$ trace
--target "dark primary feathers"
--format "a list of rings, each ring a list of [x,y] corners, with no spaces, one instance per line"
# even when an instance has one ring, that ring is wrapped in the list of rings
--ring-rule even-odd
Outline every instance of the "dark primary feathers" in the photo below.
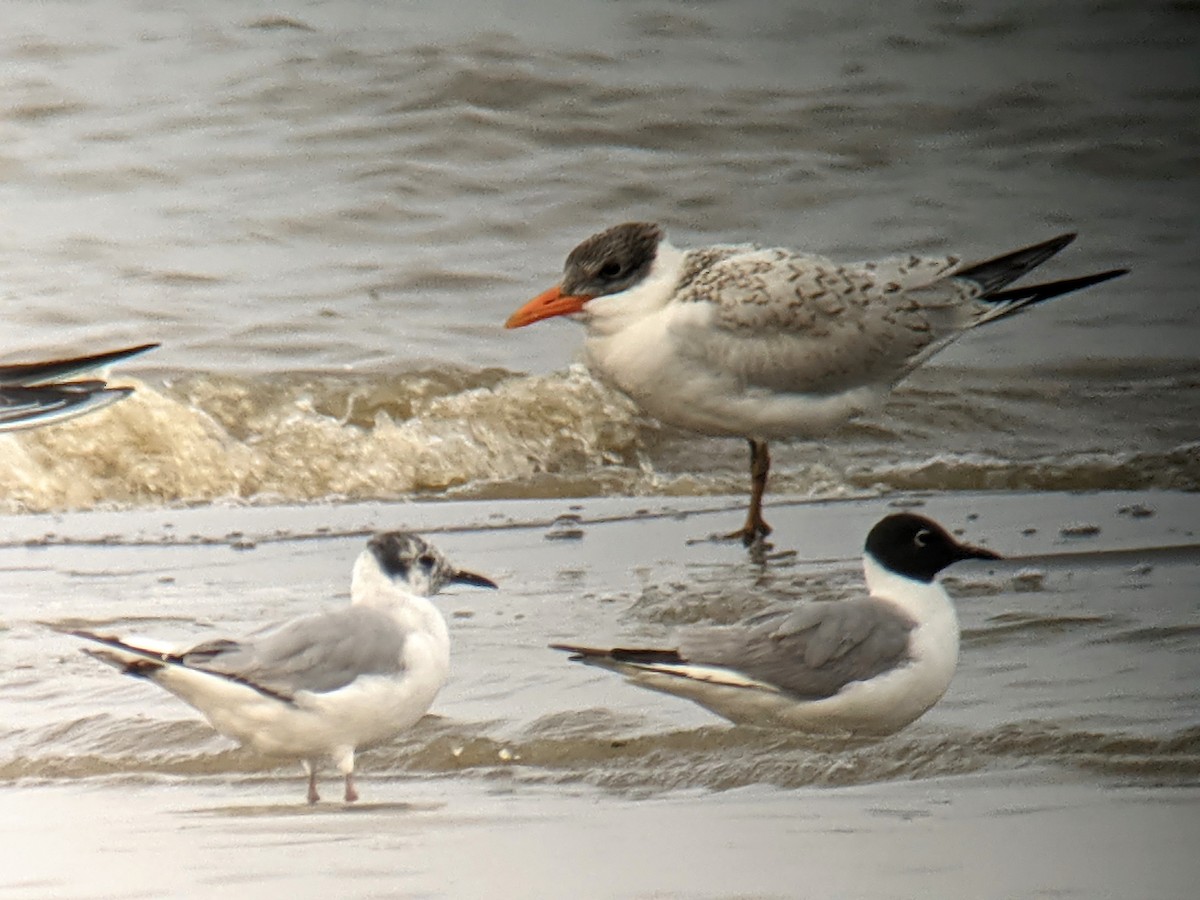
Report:
[[[141,345],[87,356],[33,363],[0,365],[0,385],[11,386],[32,386],[65,379],[81,373],[104,367],[158,347],[158,343],[149,343]]]
[[[0,386],[0,432],[26,429],[73,417],[94,408],[99,408],[129,395],[133,388],[108,388],[100,381],[83,381],[43,386]]]
[[[1089,275],[1019,287],[986,295],[980,298],[989,303],[997,304],[997,310],[988,316],[986,321],[995,321],[1017,313],[1029,306],[1098,284],[1126,274],[1131,270],[1125,268],[1119,268]]]
[[[1068,233],[1031,246],[997,256],[991,259],[961,267],[954,272],[954,277],[970,280],[979,286],[983,295],[989,295],[1024,275],[1055,255],[1075,240],[1076,234]]]
[[[129,395],[133,388],[110,388],[100,379],[70,381],[65,379],[123,360],[158,346],[154,344],[146,344],[94,355],[42,362],[0,365],[0,432],[21,430],[62,421],[105,406]]]

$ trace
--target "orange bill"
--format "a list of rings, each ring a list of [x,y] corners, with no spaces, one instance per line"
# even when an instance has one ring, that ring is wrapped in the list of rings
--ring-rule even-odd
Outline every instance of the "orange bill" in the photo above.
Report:
[[[555,286],[529,301],[510,316],[504,326],[509,329],[519,328],[547,318],[581,312],[585,303],[593,297],[581,295],[564,295],[559,286]]]

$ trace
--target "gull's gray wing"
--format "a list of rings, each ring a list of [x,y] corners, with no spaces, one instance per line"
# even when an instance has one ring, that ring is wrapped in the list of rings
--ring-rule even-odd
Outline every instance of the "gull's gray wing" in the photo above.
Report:
[[[363,675],[391,675],[402,671],[401,655],[406,637],[390,615],[370,607],[351,606],[339,610],[295,619],[264,635],[238,640],[219,640],[197,645],[180,656],[180,664],[221,675],[284,699],[290,699],[299,691],[322,693],[339,690]]]
[[[869,679],[908,661],[908,637],[916,623],[891,603],[866,597],[830,602],[811,602],[795,610],[768,612],[739,625],[694,629],[683,634],[677,652],[686,663],[721,666],[776,686],[803,699],[818,699],[834,695],[849,682]]]

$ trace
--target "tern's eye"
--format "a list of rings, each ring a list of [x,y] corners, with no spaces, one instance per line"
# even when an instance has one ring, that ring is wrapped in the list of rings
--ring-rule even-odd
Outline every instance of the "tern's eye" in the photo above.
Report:
[[[418,564],[427,571],[432,570],[437,562],[431,554],[423,554],[418,559]]]
[[[917,547],[924,548],[927,544],[932,533],[927,529],[921,529],[915,534],[913,539],[914,543]]]
[[[618,261],[610,260],[602,264],[598,271],[599,277],[607,279],[615,278],[621,275],[623,270],[622,266]]]

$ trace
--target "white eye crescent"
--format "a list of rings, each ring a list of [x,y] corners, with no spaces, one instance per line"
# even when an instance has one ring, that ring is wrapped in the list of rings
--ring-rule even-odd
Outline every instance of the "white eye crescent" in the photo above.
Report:
[[[923,548],[927,545],[928,541],[931,536],[931,532],[927,529],[922,529],[916,533],[913,540],[916,546]]]

